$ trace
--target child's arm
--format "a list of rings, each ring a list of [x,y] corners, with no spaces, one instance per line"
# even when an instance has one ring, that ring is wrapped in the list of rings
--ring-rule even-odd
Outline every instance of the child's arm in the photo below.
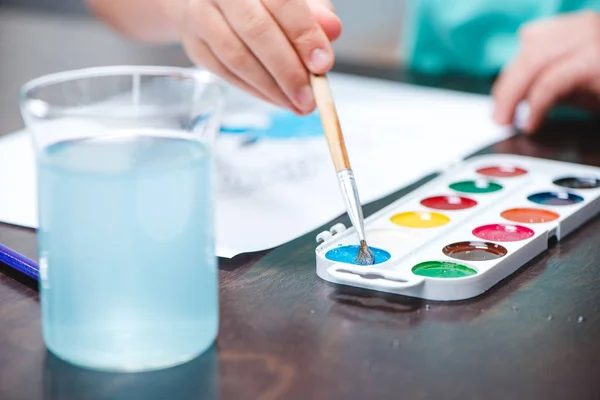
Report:
[[[174,43],[179,41],[181,37],[181,25],[186,4],[189,0],[86,0],[89,9],[99,18],[114,29],[123,35],[141,41],[155,43]]]

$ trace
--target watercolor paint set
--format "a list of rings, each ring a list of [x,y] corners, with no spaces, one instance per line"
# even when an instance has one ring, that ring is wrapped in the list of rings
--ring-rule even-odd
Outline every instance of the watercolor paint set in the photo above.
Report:
[[[431,181],[365,219],[366,239],[375,256],[375,264],[370,266],[356,265],[354,261],[358,251],[357,238],[354,229],[338,224],[317,236],[316,263],[318,277],[333,283],[431,300],[450,301],[470,298],[480,295],[546,250],[552,237],[560,240],[600,212],[600,168],[515,155],[495,154],[475,157],[456,164]]]

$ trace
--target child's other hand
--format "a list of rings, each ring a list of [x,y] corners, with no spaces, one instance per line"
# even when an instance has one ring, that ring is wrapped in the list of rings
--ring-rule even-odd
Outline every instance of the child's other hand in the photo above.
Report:
[[[591,110],[600,110],[600,15],[589,11],[567,15],[553,19],[534,22],[523,27],[521,31],[521,51],[513,62],[503,71],[493,89],[493,96],[496,103],[494,117],[497,123],[507,125],[512,123],[518,103],[524,99],[528,104],[530,115],[525,127],[527,134],[535,131],[540,125],[548,111],[559,101],[566,102]]]
[[[338,38],[341,31],[341,22],[335,14],[329,0],[190,0],[184,13],[183,44],[192,61],[204,67],[234,85],[262,99],[304,115],[314,110],[315,103],[309,83],[308,71],[319,74],[327,72],[333,65],[334,56],[330,42]]]

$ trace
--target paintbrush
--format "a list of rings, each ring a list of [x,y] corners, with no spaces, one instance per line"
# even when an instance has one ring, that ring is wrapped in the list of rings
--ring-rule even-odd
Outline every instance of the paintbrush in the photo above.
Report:
[[[346,208],[351,221],[356,230],[360,243],[360,248],[355,262],[359,265],[374,265],[374,255],[368,246],[365,238],[363,213],[353,172],[351,168],[343,136],[336,109],[326,75],[320,75],[310,74],[311,84],[330,152],[338,178],[338,181],[346,204]]]

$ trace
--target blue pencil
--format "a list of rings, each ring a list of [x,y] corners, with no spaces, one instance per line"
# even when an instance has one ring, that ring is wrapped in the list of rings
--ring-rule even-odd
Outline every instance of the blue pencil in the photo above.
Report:
[[[39,279],[39,268],[38,264],[34,261],[22,255],[7,247],[0,244],[0,262],[1,262],[18,271],[25,274],[30,277],[37,280]]]

